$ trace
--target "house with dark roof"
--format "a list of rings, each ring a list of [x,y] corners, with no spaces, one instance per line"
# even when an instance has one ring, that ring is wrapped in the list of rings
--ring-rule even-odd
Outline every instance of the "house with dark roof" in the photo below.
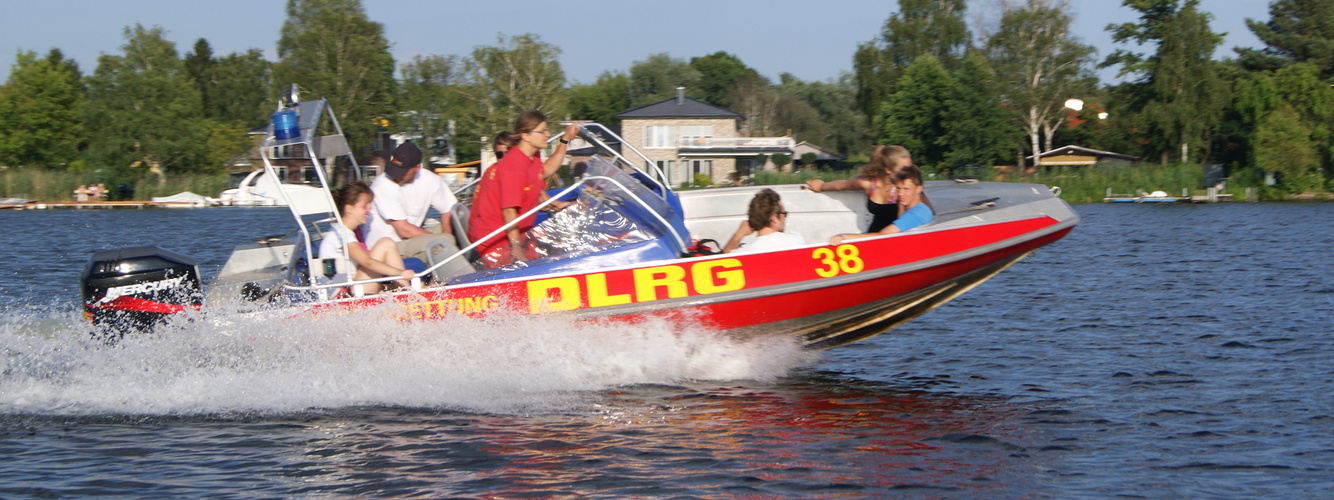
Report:
[[[1087,166],[1106,163],[1119,164],[1138,164],[1142,158],[1134,156],[1071,145],[1063,146],[1040,154],[1040,164],[1047,166]],[[1025,157],[1031,164],[1034,156]]]
[[[795,145],[791,137],[743,137],[738,133],[742,114],[684,96],[684,88],[678,88],[677,97],[626,111],[615,116],[621,121],[621,132],[626,145],[634,147],[645,154],[663,170],[672,184],[691,182],[697,174],[705,174],[716,184],[729,183],[740,166],[744,172],[755,166],[758,155],[784,154],[791,155]]]
[[[804,141],[794,145],[793,152],[793,159],[794,163],[801,163],[803,167],[827,167],[836,169],[841,166],[846,157],[811,143]],[[814,154],[814,161],[810,165],[805,164],[803,158],[810,153]]]

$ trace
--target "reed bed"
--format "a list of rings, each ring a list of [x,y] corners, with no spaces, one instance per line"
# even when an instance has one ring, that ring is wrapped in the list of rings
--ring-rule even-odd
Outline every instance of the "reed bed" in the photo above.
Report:
[[[227,186],[228,174],[167,174],[160,184],[156,176],[150,175],[141,177],[130,182],[115,182],[104,175],[90,172],[79,172],[30,168],[10,168],[0,171],[0,197],[9,197],[33,199],[43,202],[66,202],[75,200],[74,190],[81,185],[105,184],[108,192],[107,199],[116,200],[147,200],[156,196],[167,196],[185,191],[189,191],[206,196],[216,196]],[[118,188],[122,183],[133,189],[132,196],[122,198]]]

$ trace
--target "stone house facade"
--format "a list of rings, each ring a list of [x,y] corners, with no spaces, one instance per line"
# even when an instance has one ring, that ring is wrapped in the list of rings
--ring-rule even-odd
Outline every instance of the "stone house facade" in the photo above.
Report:
[[[666,175],[672,186],[692,182],[697,174],[704,174],[715,184],[730,184],[739,165],[749,166],[757,155],[779,153],[791,154],[791,138],[742,138],[738,131],[742,116],[735,112],[684,96],[684,89],[678,89],[677,97],[630,110],[616,115],[621,122],[621,135],[625,142],[647,155]]]

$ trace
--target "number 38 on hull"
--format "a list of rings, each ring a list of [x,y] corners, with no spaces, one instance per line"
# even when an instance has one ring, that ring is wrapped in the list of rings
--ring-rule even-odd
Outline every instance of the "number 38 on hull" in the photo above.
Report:
[[[687,329],[705,328],[742,338],[769,336],[796,337],[810,348],[825,349],[861,340],[886,331],[944,303],[990,278],[1035,250],[1064,236],[1079,222],[1071,208],[1040,185],[960,182],[927,182],[928,196],[941,213],[931,224],[909,232],[833,245],[818,243],[775,251],[675,258],[578,271],[497,279],[417,292],[345,300],[313,305],[304,314],[322,314],[388,303],[398,306],[401,319],[426,321],[493,314],[566,315],[589,320],[637,323],[657,318]],[[788,215],[788,231],[801,233],[808,241],[823,242],[836,233],[853,231],[868,218],[861,193],[816,193],[794,186],[767,186],[779,192]],[[723,241],[745,217],[746,202],[761,188],[727,188],[679,193],[690,235]]]

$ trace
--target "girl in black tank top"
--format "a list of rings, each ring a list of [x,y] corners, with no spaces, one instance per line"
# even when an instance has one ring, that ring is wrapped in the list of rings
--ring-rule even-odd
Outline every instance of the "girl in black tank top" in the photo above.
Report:
[[[880,204],[868,197],[867,200],[867,209],[873,217],[869,228],[867,232],[872,233],[878,232],[892,223],[897,219],[899,210],[896,202],[892,202],[887,204]]]

